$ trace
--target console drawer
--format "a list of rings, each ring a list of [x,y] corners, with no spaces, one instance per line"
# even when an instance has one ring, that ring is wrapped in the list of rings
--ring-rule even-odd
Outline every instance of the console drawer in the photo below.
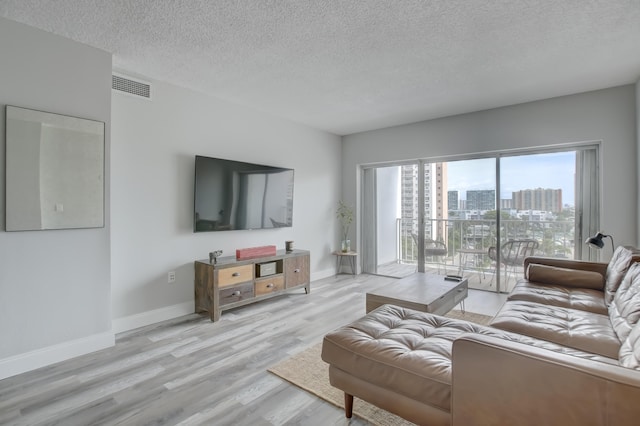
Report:
[[[447,313],[454,306],[453,299],[452,295],[445,294],[428,304],[426,312],[433,313],[439,315],[443,315]]]
[[[459,286],[456,290],[456,293],[454,297],[454,304],[456,305],[465,299],[468,295],[468,287],[464,286],[466,287],[460,288]]]
[[[240,301],[246,299],[254,297],[254,287],[252,282],[224,288],[219,290],[220,302],[220,306]]]
[[[222,268],[218,270],[218,288],[234,285],[235,284],[253,280],[253,265],[245,265],[226,268]]]
[[[271,278],[260,279],[255,281],[255,292],[256,296],[273,293],[273,292],[280,291],[284,289],[284,276],[280,275],[281,276],[269,277]]]

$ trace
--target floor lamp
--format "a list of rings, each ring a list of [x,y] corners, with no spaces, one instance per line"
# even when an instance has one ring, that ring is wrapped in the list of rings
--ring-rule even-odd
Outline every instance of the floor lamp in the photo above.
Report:
[[[600,232],[597,232],[595,236],[590,237],[585,240],[585,243],[592,247],[599,249],[602,249],[606,243],[602,240],[607,237],[611,239],[612,247],[612,251],[615,250],[615,247],[613,239],[611,235],[607,235]]]

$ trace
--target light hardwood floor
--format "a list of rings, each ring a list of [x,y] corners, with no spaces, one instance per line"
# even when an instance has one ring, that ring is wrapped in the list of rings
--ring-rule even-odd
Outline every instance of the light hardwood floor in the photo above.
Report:
[[[117,335],[114,347],[0,381],[0,424],[19,425],[267,425],[364,425],[369,424],[355,417],[349,421],[341,410],[265,371],[268,367],[320,341],[324,334],[363,315],[365,308],[365,293],[380,286],[392,284],[395,279],[368,275],[341,275],[313,282],[309,296],[302,290],[223,313],[221,320],[213,324],[206,316],[191,315]],[[467,304],[467,310],[488,314],[497,309],[502,302],[489,293],[471,291]]]

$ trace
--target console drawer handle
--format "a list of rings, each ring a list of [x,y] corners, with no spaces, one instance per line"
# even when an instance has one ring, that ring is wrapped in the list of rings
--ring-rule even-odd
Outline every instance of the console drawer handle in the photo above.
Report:
[[[233,278],[234,277],[236,277],[240,276],[240,273],[239,272],[236,272],[232,273]]]
[[[233,296],[240,296],[241,294],[241,292],[239,291],[235,291],[230,295]]]
[[[272,283],[270,283],[265,286],[268,288],[273,288],[274,286],[274,284]]]
[[[294,273],[299,273],[300,271],[300,269],[296,269],[295,268]]]

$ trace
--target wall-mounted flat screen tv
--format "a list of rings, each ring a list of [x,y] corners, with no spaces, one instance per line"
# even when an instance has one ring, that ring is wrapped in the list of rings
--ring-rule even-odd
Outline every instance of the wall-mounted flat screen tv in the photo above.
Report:
[[[195,156],[194,232],[262,229],[267,228],[292,227],[293,206],[294,170],[290,169],[202,156]]]

